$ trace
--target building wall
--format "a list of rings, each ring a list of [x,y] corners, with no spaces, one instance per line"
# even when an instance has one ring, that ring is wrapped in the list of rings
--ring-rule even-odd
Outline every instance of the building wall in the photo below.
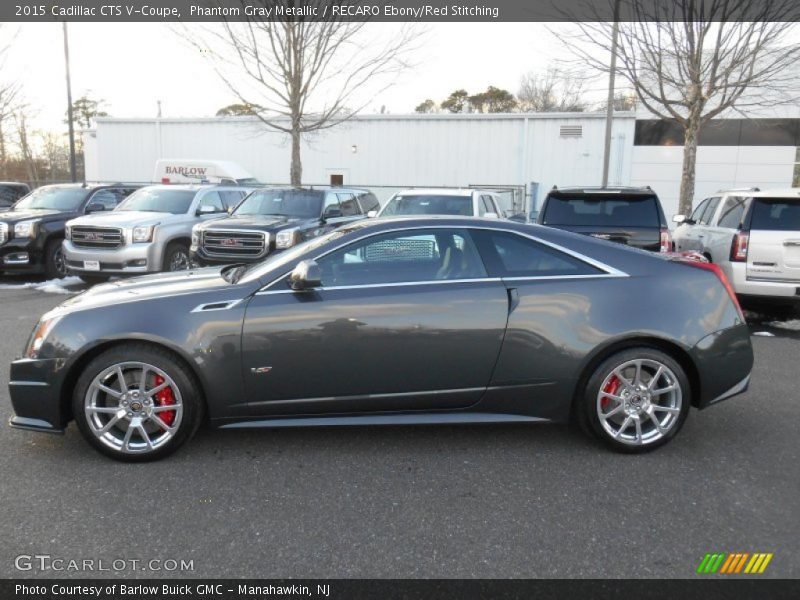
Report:
[[[487,115],[447,115],[362,115],[330,129],[307,136],[302,149],[304,184],[326,184],[334,173],[344,175],[344,184],[372,186],[383,200],[397,188],[427,186],[527,186],[536,181],[540,198],[553,185],[600,185],[605,121],[603,114]],[[290,151],[287,136],[267,130],[254,118],[200,119],[98,119],[96,129],[83,134],[95,138],[87,147],[87,179],[97,180],[152,181],[154,162],[159,158],[229,159],[242,165],[260,180],[271,184],[288,182]],[[610,180],[615,185],[629,182],[634,124],[633,114],[621,113],[614,119]],[[574,138],[561,137],[561,126],[581,125],[581,137]]]

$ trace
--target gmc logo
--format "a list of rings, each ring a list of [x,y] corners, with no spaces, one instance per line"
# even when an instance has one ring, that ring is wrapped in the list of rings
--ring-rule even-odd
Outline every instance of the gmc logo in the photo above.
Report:
[[[99,233],[95,232],[87,232],[83,234],[86,241],[100,241],[103,239],[103,235]]]
[[[226,238],[228,239],[222,239],[221,241],[221,245],[231,247],[243,246],[242,242],[236,239],[230,238]]]

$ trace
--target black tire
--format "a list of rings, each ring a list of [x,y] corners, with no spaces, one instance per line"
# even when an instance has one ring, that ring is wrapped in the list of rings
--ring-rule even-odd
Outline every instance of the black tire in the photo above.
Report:
[[[94,285],[107,282],[110,278],[109,276],[93,275],[84,275],[82,274],[78,276],[83,282],[89,285]]]
[[[189,247],[187,244],[180,242],[172,242],[166,247],[162,266],[162,270],[166,272],[177,272],[191,269],[191,259]],[[180,257],[181,260],[177,261],[186,266],[179,268],[175,268],[176,260]]]
[[[62,248],[62,244],[63,240],[59,239],[55,239],[47,242],[45,247],[44,262],[44,268],[46,279],[50,280],[55,279],[62,279],[67,275],[66,262]]]
[[[111,458],[124,462],[146,462],[162,459],[176,451],[195,434],[203,419],[205,406],[200,386],[191,370],[184,364],[169,350],[146,344],[132,342],[113,347],[92,360],[81,373],[73,392],[72,407],[74,417],[79,430],[88,443],[101,453]],[[135,363],[150,365],[158,369],[167,375],[177,387],[176,394],[180,400],[182,412],[175,431],[162,445],[150,450],[128,453],[101,440],[93,431],[86,414],[85,403],[94,379],[108,369],[122,363]],[[123,436],[122,428],[114,427],[111,432]],[[118,422],[128,425],[133,421],[124,417]],[[120,404],[123,400],[114,400]]]
[[[598,438],[613,449],[625,453],[639,453],[651,451],[669,442],[679,431],[687,419],[691,402],[691,388],[687,375],[678,362],[664,352],[646,347],[636,347],[619,352],[603,361],[592,373],[583,392],[579,392],[577,411],[578,421],[584,431]],[[626,403],[609,400],[613,404],[607,413],[621,405],[618,414],[604,425],[599,414],[601,410],[601,386],[613,384],[614,370],[623,365],[640,360],[645,361],[647,373],[651,374],[655,368],[650,362],[657,363],[666,367],[659,381],[675,380],[677,392],[668,392],[667,400],[680,403],[678,409],[670,405],[662,409],[660,397],[645,392],[647,398],[641,399],[635,391],[629,391],[618,377],[619,385],[625,388],[618,395],[629,394]],[[628,410],[635,411],[642,401],[647,406],[660,406],[656,410],[666,421],[660,425],[668,424],[662,434],[646,412],[632,415],[630,424],[624,428]],[[621,438],[614,437],[607,427],[614,428],[614,420],[621,420],[617,427],[622,429]],[[653,437],[645,442],[644,430],[649,430]],[[637,418],[641,419],[640,424],[636,424]],[[632,436],[636,439],[622,439]],[[635,370],[636,366],[628,366]]]

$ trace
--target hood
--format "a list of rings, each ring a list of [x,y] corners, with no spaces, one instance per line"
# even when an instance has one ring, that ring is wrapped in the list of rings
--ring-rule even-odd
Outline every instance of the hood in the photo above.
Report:
[[[317,220],[303,218],[271,215],[251,215],[237,216],[235,215],[224,219],[207,222],[200,226],[199,229],[204,230],[225,230],[248,229],[255,229],[261,231],[268,231],[281,229],[312,221],[317,222]]]
[[[143,226],[156,225],[185,219],[188,215],[143,211],[115,211],[96,213],[84,216],[74,220],[69,225],[74,226],[121,227]]]
[[[79,213],[71,212],[62,212],[54,210],[9,210],[0,213],[0,221],[10,223],[14,223],[29,220],[51,221],[56,220],[66,220]]]
[[[229,292],[230,298],[226,293],[224,299],[229,300],[246,297],[252,291],[248,288],[257,288],[261,284],[257,282],[244,285],[231,284],[221,276],[221,267],[211,267],[176,273],[162,273],[111,282],[94,286],[93,288],[66,301],[48,313],[48,317],[55,316],[135,301],[142,301],[170,296],[200,294],[216,291]]]

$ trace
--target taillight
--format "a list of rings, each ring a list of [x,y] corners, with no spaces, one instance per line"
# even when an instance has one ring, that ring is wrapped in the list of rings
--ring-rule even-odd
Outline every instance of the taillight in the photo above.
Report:
[[[732,241],[730,255],[730,260],[734,262],[746,262],[749,242],[749,233],[740,231],[737,231]]]
[[[669,230],[666,228],[662,228],[660,231],[660,247],[659,251],[662,253],[667,253],[673,250],[672,242]]]
[[[734,289],[728,278],[722,270],[717,264],[707,262],[685,261],[680,261],[685,265],[706,270],[711,271],[716,275],[725,288],[736,309],[742,322],[746,321]]]

